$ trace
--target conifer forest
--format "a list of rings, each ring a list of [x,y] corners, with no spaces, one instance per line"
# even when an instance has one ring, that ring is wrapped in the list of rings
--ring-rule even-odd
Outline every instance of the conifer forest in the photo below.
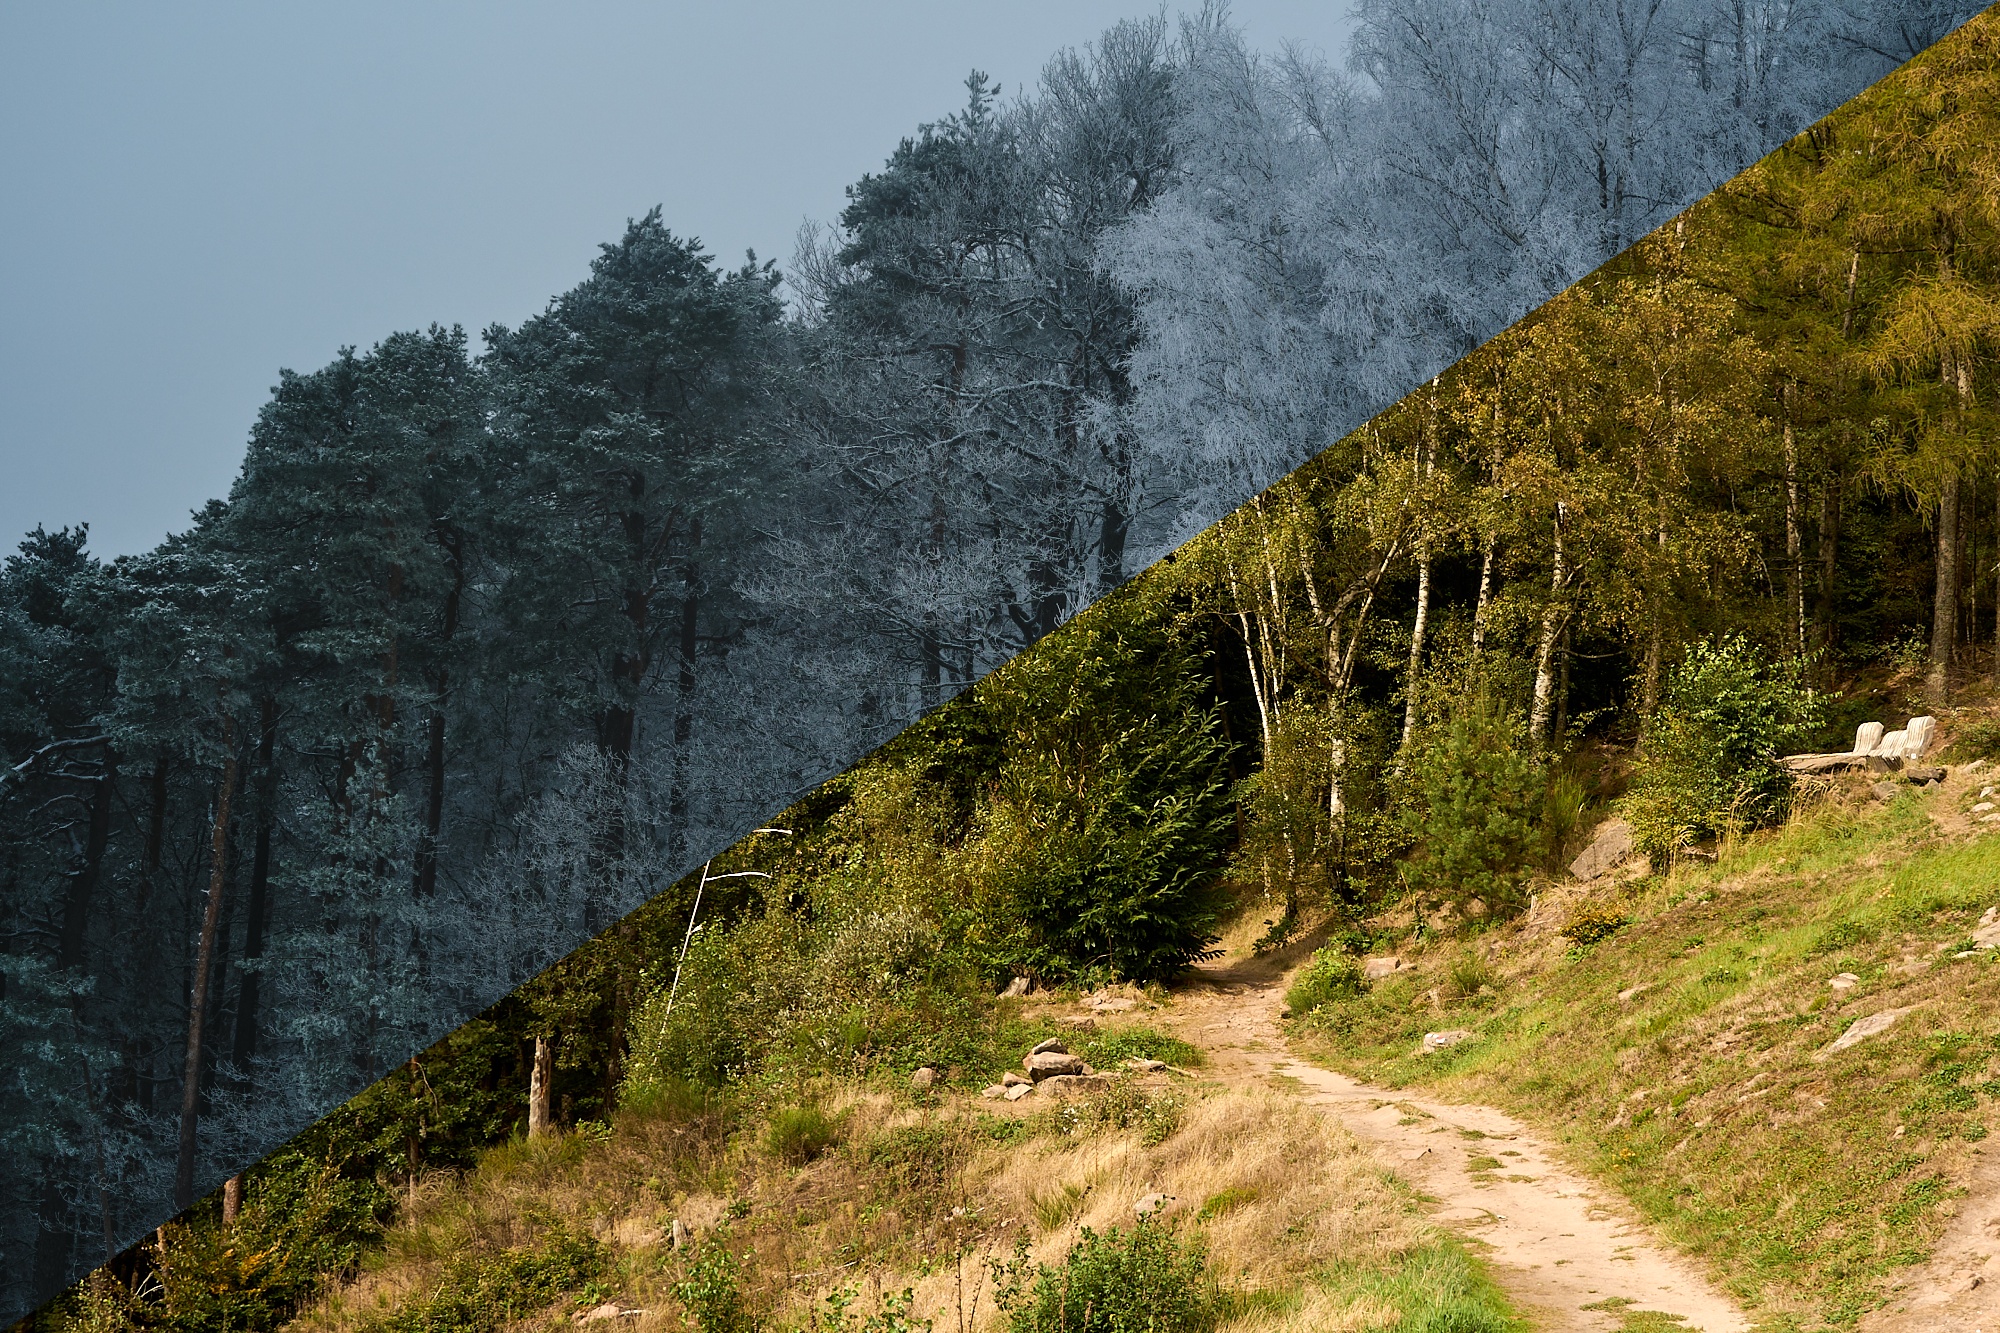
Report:
[[[1252,48],[1223,9],[1124,21],[1014,89],[972,72],[961,104],[911,131],[784,266],[685,235],[657,208],[614,228],[578,283],[517,327],[393,331],[316,369],[278,371],[232,487],[151,552],[100,561],[83,527],[26,533],[0,569],[0,1303],[18,1318],[137,1244],[244,1173],[296,1280],[202,1328],[267,1328],[356,1252],[421,1164],[464,1163],[538,1113],[580,1123],[647,1089],[722,1085],[970,1024],[966,1007],[1022,974],[1044,984],[1166,981],[1207,954],[1228,914],[1253,901],[1280,942],[1304,915],[1406,902],[1420,919],[1515,912],[1585,802],[1573,756],[1635,739],[1655,778],[1631,818],[1660,858],[1780,808],[1779,789],[1714,784],[1663,719],[1705,687],[1764,690],[1748,753],[1844,747],[1860,717],[1840,686],[1871,662],[1912,666],[1936,712],[2000,663],[2000,23],[1963,0],[1363,0],[1345,59]]]

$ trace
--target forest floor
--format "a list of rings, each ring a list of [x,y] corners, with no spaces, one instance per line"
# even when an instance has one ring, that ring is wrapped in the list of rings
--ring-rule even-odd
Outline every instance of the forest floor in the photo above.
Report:
[[[1736,1305],[1710,1285],[1691,1261],[1658,1245],[1627,1206],[1558,1164],[1558,1153],[1502,1110],[1474,1104],[1453,1104],[1372,1086],[1291,1057],[1279,1025],[1288,957],[1228,958],[1200,967],[1158,1018],[1171,1030],[1210,1053],[1209,1076],[1235,1086],[1287,1086],[1327,1113],[1430,1202],[1430,1221],[1462,1235],[1486,1258],[1489,1273],[1540,1333],[1586,1333],[1667,1326],[1706,1333],[1735,1333],[1751,1326]]]

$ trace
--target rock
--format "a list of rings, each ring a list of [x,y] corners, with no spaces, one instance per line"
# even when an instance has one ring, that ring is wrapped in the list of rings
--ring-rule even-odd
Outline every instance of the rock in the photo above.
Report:
[[[1634,852],[1635,844],[1631,825],[1624,818],[1612,817],[1599,824],[1589,845],[1571,862],[1570,871],[1577,879],[1587,882],[1601,877],[1626,861]]]
[[[576,1316],[576,1321],[580,1323],[607,1321],[623,1318],[637,1318],[649,1313],[645,1309],[635,1308],[628,1309],[622,1308],[614,1302],[607,1302]]]
[[[1991,786],[1985,786],[1980,790],[1979,795],[1980,799],[1992,797],[1995,793],[1995,788]],[[1973,767],[1969,765],[1968,768]],[[1983,763],[1983,761],[1978,762]]]
[[[1166,1071],[1167,1065],[1162,1061],[1138,1057],[1134,1057],[1127,1060],[1126,1064],[1131,1068],[1140,1073],[1152,1073]]]
[[[1037,1055],[1046,1053],[1067,1054],[1068,1049],[1065,1043],[1057,1038],[1048,1038],[1038,1043],[1031,1048],[1030,1055]]]
[[[1994,823],[2000,823],[2000,812],[1995,813],[1982,816],[1980,822],[1989,824]]]
[[[1010,1102],[1016,1102],[1033,1093],[1035,1089],[1035,1085],[1027,1081],[1006,1087],[1004,1094],[1005,1099]]]
[[[1066,1031],[1082,1033],[1090,1033],[1096,1031],[1097,1026],[1093,1018],[1086,1016],[1071,1015],[1058,1017],[1055,1021],[1057,1026]]]
[[[1045,1051],[1029,1055],[1023,1063],[1030,1079],[1037,1085],[1051,1078],[1067,1076],[1083,1076],[1084,1062],[1077,1056],[1061,1051]]]
[[[1000,992],[1000,998],[1013,998],[1025,996],[1032,991],[1032,982],[1030,978],[1023,976],[1017,976],[1012,978],[1006,988]]]
[[[1143,1218],[1163,1212],[1177,1197],[1154,1191],[1143,1196],[1135,1203],[1135,1213],[1138,1217]]]
[[[1423,1039],[1423,1045],[1426,1052],[1445,1049],[1472,1039],[1475,1035],[1472,1031],[1464,1029],[1454,1029],[1445,1031],[1426,1033]]]
[[[1003,1087],[1009,1087],[1030,1082],[1022,1075],[1009,1071],[1002,1074],[1000,1082]]]
[[[1110,1075],[1096,1074],[1069,1073],[1049,1076],[1038,1081],[1037,1090],[1044,1095],[1063,1096],[1098,1091],[1111,1087],[1116,1080]]]
[[[1971,812],[1977,814],[1987,813],[1996,809],[1995,803],[1988,801],[1981,801],[1971,806]]]
[[[1898,785],[1885,780],[1875,782],[1870,788],[1872,796],[1877,800],[1886,802],[1894,799],[1899,790]]]
[[[1825,754],[1802,754],[1783,757],[1779,762],[1790,771],[1802,775],[1813,775],[1848,771],[1866,766],[1867,757],[1848,753],[1829,753]]]
[[[941,1076],[935,1068],[926,1066],[918,1069],[911,1075],[910,1084],[913,1089],[920,1091],[928,1091],[934,1088],[941,1080]]]
[[[1387,956],[1367,958],[1363,960],[1362,970],[1364,979],[1371,981],[1378,980],[1391,975],[1402,969],[1404,965],[1399,957]]]
[[[1904,777],[1913,784],[1925,786],[1941,784],[1946,776],[1946,769],[1938,766],[1905,766]]]
[[[1621,991],[1617,995],[1617,999],[1622,1003],[1633,1000],[1655,988],[1658,983],[1648,982],[1639,984]]]
[[[678,1217],[672,1221],[669,1234],[673,1248],[678,1251],[687,1245],[689,1237],[688,1229]]]
[[[2000,907],[1990,907],[1983,914],[1971,935],[1973,942],[1981,949],[2000,948]]]
[[[986,1087],[981,1090],[980,1096],[985,1099],[998,1099],[1004,1096],[1009,1089],[1009,1085],[995,1084]]]
[[[1893,1026],[1902,1015],[1908,1012],[1908,1008],[1897,1008],[1882,1011],[1857,1020],[1838,1038],[1824,1049],[1822,1056],[1847,1049],[1870,1037],[1886,1031]]]
[[[1827,985],[1836,992],[1842,992],[1851,989],[1859,983],[1860,979],[1856,974],[1843,972],[1828,980]]]

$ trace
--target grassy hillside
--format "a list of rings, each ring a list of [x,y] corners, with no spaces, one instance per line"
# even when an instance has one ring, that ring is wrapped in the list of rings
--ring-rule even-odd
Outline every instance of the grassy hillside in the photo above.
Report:
[[[1999,776],[1980,764],[1956,769],[1935,789],[1897,784],[1888,800],[1857,776],[1805,801],[1785,827],[1722,845],[1714,863],[1685,862],[1671,873],[1545,892],[1529,915],[1481,934],[1402,951],[1411,967],[1292,1020],[1293,1041],[1316,1060],[1377,1081],[1505,1106],[1565,1142],[1577,1163],[1624,1191],[1674,1241],[1711,1261],[1717,1276],[1777,1329],[1846,1324],[1878,1302],[1895,1271],[1925,1256],[1988,1135],[2000,1082],[2000,955],[1969,940],[1982,911],[2000,903],[2000,840],[1968,810]],[[1828,1049],[1858,1018],[1896,1013],[1888,1030],[1837,1052]],[[1424,1055],[1422,1034],[1461,1027],[1475,1039]]]
[[[610,1328],[738,1333],[760,1328],[908,1333],[916,1329],[1173,1330],[1509,1330],[1515,1324],[1469,1254],[1421,1220],[1417,1204],[1339,1128],[1281,1094],[1222,1090],[1176,1074],[1131,1075],[1095,1097],[1000,1103],[959,1090],[891,1092],[851,1081],[825,1080],[782,1105],[684,1094],[629,1106],[604,1126],[492,1150],[470,1174],[427,1178],[359,1276],[321,1299],[293,1325],[307,1333],[404,1333],[554,1327],[597,1308]],[[1159,1043],[1150,1033],[1113,1029],[1088,1038],[1106,1050]],[[1028,1031],[1048,1031],[1044,1009],[1031,1001],[1019,1022]],[[1141,1222],[1136,1205],[1151,1195],[1159,1205]],[[1038,1280],[1055,1302],[1033,1300]]]

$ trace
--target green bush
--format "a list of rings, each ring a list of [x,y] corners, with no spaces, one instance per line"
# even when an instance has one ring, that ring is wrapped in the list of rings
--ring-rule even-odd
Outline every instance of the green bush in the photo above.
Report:
[[[1293,1017],[1302,1017],[1333,1001],[1352,998],[1361,994],[1365,987],[1359,966],[1351,956],[1333,947],[1318,950],[1295,977],[1285,995],[1285,1003]]]
[[[746,1306],[741,1289],[741,1271],[737,1258],[718,1237],[708,1237],[696,1243],[672,1289],[683,1310],[683,1321],[692,1333],[755,1333],[759,1325]]]
[[[1158,1223],[1142,1219],[1129,1233],[1115,1227],[1102,1236],[1085,1227],[1059,1266],[1032,1263],[1024,1236],[1018,1238],[1012,1260],[992,1264],[999,1308],[1008,1316],[1010,1333],[1207,1333],[1216,1327],[1223,1309],[1219,1291],[1209,1274],[1205,1250],[1198,1240],[1184,1241]]]
[[[1226,761],[1228,749],[1195,654],[1162,628],[1158,606],[1134,594],[1106,600],[981,682],[974,695],[1005,735],[1005,756],[967,868],[989,887],[982,925],[1001,960],[1025,964],[1045,976],[1078,978],[1102,975],[1141,981],[1166,979],[1210,954],[1222,905],[1218,886],[1233,825]]]
[[[1631,920],[1624,914],[1604,907],[1585,907],[1573,912],[1560,933],[1578,949],[1588,948],[1629,925]]]
[[[782,1108],[773,1115],[766,1136],[766,1147],[773,1156],[793,1166],[806,1165],[821,1155],[839,1139],[840,1131],[838,1123],[817,1106]]]
[[[1460,909],[1477,897],[1494,915],[1509,914],[1524,904],[1522,881],[1542,856],[1547,843],[1538,824],[1550,802],[1548,765],[1531,751],[1520,720],[1481,694],[1474,694],[1455,709],[1443,725],[1419,734],[1405,758],[1399,821],[1415,849],[1401,871],[1421,904],[1447,905]]]
[[[1622,804],[1638,845],[1658,865],[1704,839],[1770,822],[1783,816],[1792,787],[1792,777],[1777,760],[1812,734],[1824,710],[1821,698],[1800,680],[1798,663],[1781,661],[1757,650],[1741,634],[1694,646],[1671,677],[1661,709],[1647,722],[1637,754],[1634,786]]]

